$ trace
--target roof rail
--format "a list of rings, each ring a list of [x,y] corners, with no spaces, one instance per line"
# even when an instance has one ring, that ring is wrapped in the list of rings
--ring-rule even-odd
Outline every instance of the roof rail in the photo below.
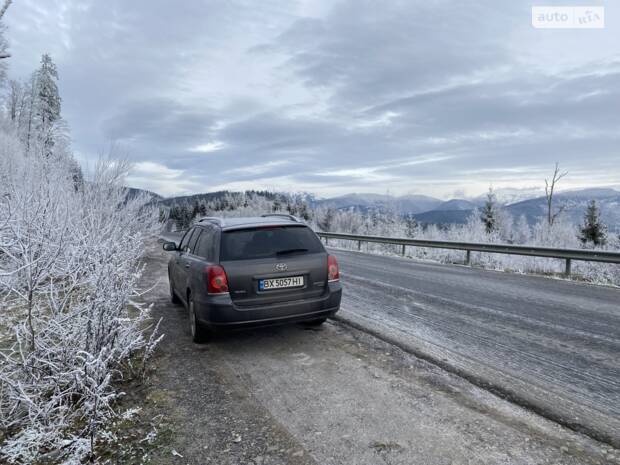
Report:
[[[203,217],[198,220],[199,224],[201,222],[209,222],[216,223],[221,226],[223,226],[225,223],[223,218],[221,217]]]
[[[301,222],[298,218],[293,215],[289,214],[277,213],[270,213],[266,214],[262,214],[261,217],[277,217],[286,218],[292,221],[297,222]]]

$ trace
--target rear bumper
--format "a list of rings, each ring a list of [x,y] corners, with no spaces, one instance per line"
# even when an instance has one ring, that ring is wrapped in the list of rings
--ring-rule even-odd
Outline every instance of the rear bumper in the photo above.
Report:
[[[328,283],[328,290],[321,296],[317,298],[283,302],[261,306],[245,307],[236,306],[229,295],[207,296],[204,301],[195,301],[196,315],[201,324],[213,328],[257,326],[298,322],[318,319],[328,317],[336,313],[339,309],[342,290],[339,282]]]

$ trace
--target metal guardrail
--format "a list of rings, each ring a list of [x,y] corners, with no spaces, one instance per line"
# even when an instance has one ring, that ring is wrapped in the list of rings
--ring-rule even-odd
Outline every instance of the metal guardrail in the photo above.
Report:
[[[317,232],[318,236],[325,239],[327,245],[329,245],[329,239],[349,240],[358,242],[358,250],[361,250],[361,243],[368,242],[401,245],[401,254],[405,255],[406,246],[434,248],[464,250],[466,254],[464,264],[469,265],[471,261],[471,251],[481,252],[554,258],[565,260],[565,275],[571,275],[571,260],[590,261],[620,264],[620,252],[574,249],[565,249],[517,245],[503,244],[472,243],[466,242],[427,240],[358,235],[351,234],[324,232]]]

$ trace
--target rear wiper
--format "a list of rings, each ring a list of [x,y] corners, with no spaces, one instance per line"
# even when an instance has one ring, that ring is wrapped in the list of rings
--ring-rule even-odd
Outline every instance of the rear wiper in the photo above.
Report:
[[[281,250],[276,252],[276,255],[282,255],[301,252],[306,252],[309,250],[306,248],[291,248],[293,249],[289,249]]]

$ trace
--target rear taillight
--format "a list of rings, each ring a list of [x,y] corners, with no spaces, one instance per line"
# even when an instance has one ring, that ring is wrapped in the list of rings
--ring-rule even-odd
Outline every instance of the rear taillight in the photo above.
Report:
[[[328,255],[328,280],[329,282],[338,281],[339,279],[339,269],[337,261],[335,257],[336,256]]]
[[[227,276],[225,270],[221,266],[215,265],[211,265],[206,268],[207,289],[209,294],[215,294],[226,293],[229,291],[228,286]]]

